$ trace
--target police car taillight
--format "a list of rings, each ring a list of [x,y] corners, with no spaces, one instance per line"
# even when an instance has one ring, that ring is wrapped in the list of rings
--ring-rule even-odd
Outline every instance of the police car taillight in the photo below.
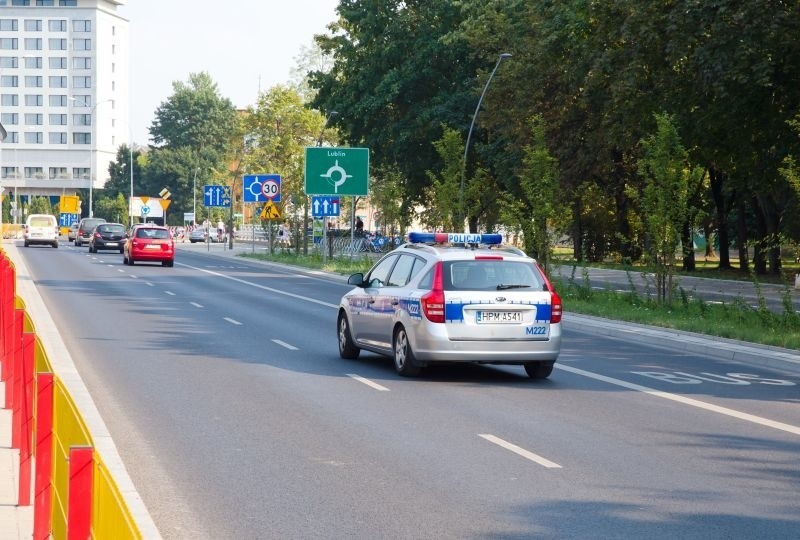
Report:
[[[559,295],[555,292],[551,290],[551,316],[550,323],[560,323],[562,318],[562,302]]]
[[[423,312],[428,320],[434,323],[445,323],[445,302],[443,286],[443,274],[442,263],[438,262],[434,267],[434,271],[432,289],[423,295],[420,299]]]

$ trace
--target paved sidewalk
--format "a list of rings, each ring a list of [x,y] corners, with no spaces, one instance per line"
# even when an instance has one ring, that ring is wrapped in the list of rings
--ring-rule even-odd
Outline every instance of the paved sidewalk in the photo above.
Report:
[[[32,538],[33,530],[33,506],[21,507],[17,506],[18,496],[19,451],[11,448],[12,420],[11,410],[0,409],[0,538],[5,540],[26,539]],[[0,403],[4,403],[5,397],[5,385],[0,383]]]

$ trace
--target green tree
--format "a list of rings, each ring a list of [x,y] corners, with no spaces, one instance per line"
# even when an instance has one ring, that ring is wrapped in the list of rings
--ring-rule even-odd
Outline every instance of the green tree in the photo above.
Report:
[[[49,197],[32,197],[27,207],[27,215],[34,214],[53,214],[53,208],[51,203]]]
[[[128,220],[128,198],[120,192],[113,196],[104,196],[95,202],[94,215],[99,218],[103,218],[110,222],[126,224]]]
[[[439,229],[447,231],[463,231],[464,223],[458,223],[466,215],[463,209],[465,197],[461,197],[462,159],[464,144],[464,139],[457,130],[444,126],[442,137],[433,143],[443,165],[439,174],[428,171],[430,186],[425,191],[425,208],[421,217],[424,225],[431,229]]]
[[[649,242],[648,253],[650,262],[654,269],[658,302],[672,303],[672,279],[674,274],[675,254],[680,241],[681,229],[687,214],[687,202],[689,179],[687,153],[682,145],[677,131],[670,116],[665,114],[656,115],[657,132],[642,141],[643,155],[639,162],[639,171],[645,181],[641,202],[644,214],[644,222]]]
[[[140,159],[143,152],[139,149],[133,149],[132,156],[130,147],[124,144],[119,147],[114,161],[110,162],[108,168],[109,178],[104,186],[104,196],[115,197],[119,192],[129,197],[132,179],[131,174],[131,156],[133,161],[133,178],[134,186],[142,177],[142,165]],[[134,197],[138,194],[134,192]]]

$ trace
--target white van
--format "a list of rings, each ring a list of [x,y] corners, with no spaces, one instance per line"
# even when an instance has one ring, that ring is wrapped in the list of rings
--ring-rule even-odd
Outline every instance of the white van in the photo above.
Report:
[[[57,219],[53,215],[41,214],[30,214],[27,218],[23,235],[24,241],[24,246],[27,247],[33,244],[46,244],[50,245],[54,248],[58,248],[58,242],[60,233]]]

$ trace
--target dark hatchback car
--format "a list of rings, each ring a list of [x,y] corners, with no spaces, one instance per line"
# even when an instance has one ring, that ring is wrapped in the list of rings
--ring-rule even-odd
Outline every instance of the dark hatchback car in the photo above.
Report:
[[[89,252],[96,253],[100,250],[116,250],[123,254],[126,237],[126,233],[124,225],[117,223],[102,223],[96,226],[89,240]]]
[[[82,218],[79,223],[77,234],[74,243],[76,247],[82,246],[84,242],[89,242],[95,227],[100,224],[106,223],[106,220],[102,218]]]

